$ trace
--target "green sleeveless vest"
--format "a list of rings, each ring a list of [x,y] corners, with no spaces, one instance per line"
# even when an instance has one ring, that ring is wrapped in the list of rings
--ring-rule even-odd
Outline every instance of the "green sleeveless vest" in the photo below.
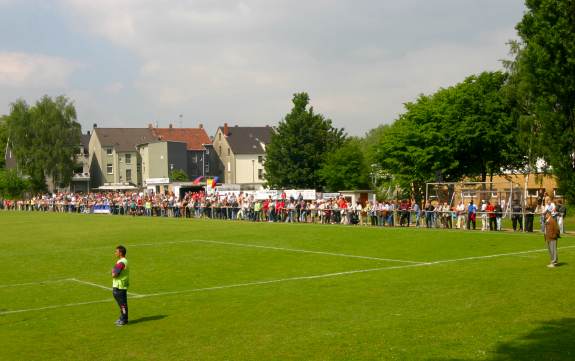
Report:
[[[121,272],[119,276],[113,278],[113,286],[114,288],[123,289],[127,289],[129,286],[129,269],[128,262],[126,258],[122,258],[117,261],[123,263],[125,267],[124,268]]]

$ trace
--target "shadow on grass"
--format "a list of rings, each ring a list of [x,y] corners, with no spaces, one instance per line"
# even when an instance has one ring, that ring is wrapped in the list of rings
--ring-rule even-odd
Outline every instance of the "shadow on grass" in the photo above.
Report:
[[[486,360],[493,361],[544,361],[548,360],[552,361],[575,360],[575,318],[565,318],[561,319],[544,322],[527,334],[509,342],[500,343]],[[448,359],[452,361],[465,359]]]
[[[163,319],[167,317],[167,315],[156,315],[152,316],[149,316],[143,317],[129,321],[129,325],[152,321],[155,321]]]

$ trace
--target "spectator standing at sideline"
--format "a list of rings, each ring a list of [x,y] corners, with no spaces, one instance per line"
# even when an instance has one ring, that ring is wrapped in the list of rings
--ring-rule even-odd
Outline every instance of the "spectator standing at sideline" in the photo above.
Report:
[[[545,214],[545,231],[544,236],[547,243],[548,248],[550,257],[550,264],[546,266],[551,268],[556,267],[558,262],[557,249],[557,241],[559,237],[559,228],[556,220],[552,217],[552,213],[548,210]]]
[[[482,231],[486,231],[488,227],[488,224],[487,205],[485,200],[482,200],[481,203],[481,207],[480,209],[481,213]]]
[[[523,223],[522,212],[522,208],[518,200],[514,201],[511,210],[512,208],[512,223],[514,232],[517,231],[523,231]],[[519,227],[516,226],[519,225]]]
[[[412,209],[415,215],[415,225],[418,229],[420,226],[420,213],[421,213],[419,204],[416,202],[414,202],[413,207]]]
[[[567,212],[566,208],[561,199],[557,200],[557,221],[561,235],[565,233],[564,228],[564,216],[565,218]]]
[[[433,224],[433,213],[435,208],[434,207],[431,202],[428,201],[428,202],[425,208],[426,228],[432,228]]]
[[[474,204],[472,200],[471,200],[467,209],[467,229],[470,230],[472,225],[474,231],[476,228],[476,220],[477,208]]]
[[[487,204],[486,210],[489,218],[489,231],[493,231],[497,230],[496,222],[496,218],[495,207],[492,203],[488,201]]]
[[[456,209],[457,219],[456,227],[459,229],[464,229],[465,227],[465,206],[463,201],[462,199]]]
[[[496,229],[497,231],[501,231],[501,225],[502,221],[503,209],[501,205],[497,202],[496,203],[494,207],[494,210],[496,222]]]

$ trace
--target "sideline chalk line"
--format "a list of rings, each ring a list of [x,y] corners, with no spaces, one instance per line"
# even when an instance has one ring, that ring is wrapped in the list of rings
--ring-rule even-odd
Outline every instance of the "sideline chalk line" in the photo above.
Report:
[[[300,280],[304,280],[328,278],[346,275],[379,271],[430,266],[434,265],[474,260],[488,259],[500,257],[510,256],[549,251],[546,249],[538,249],[526,251],[513,252],[481,256],[477,256],[454,259],[441,260],[430,262],[405,265],[374,268],[339,272],[306,276],[302,276],[280,279],[234,284],[193,289],[145,294],[139,294],[135,298],[143,298],[199,292],[262,285]],[[111,299],[56,305],[34,308],[5,311],[0,311],[0,316],[10,314],[45,310],[86,305],[111,302]],[[107,288],[107,287],[89,282],[79,281],[81,282],[102,288]],[[570,249],[575,248],[575,245],[572,246],[558,247],[558,249]],[[66,279],[70,281],[75,279]]]
[[[414,264],[420,264],[425,262],[375,257],[328,252],[299,249],[286,248],[280,247],[259,245],[253,244],[241,243],[206,240],[198,240],[189,240],[173,241],[153,243],[144,243],[127,245],[127,247],[142,247],[151,246],[149,247],[174,244],[201,243],[223,245],[242,247],[274,250],[291,252],[315,254],[351,258],[366,259],[370,260],[394,262]]]

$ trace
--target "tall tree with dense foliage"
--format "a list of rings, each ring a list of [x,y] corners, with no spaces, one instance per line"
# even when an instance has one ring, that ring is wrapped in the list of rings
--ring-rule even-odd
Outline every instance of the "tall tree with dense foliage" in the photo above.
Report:
[[[524,142],[528,144],[533,160],[538,156],[542,156],[551,167],[558,180],[560,190],[570,202],[575,202],[575,19],[575,0],[526,0],[527,11],[516,27],[521,40],[512,44],[512,50],[515,54],[515,59],[509,66],[512,76],[511,84],[516,95],[520,117],[524,125]]]
[[[11,104],[11,110],[7,118],[7,134],[10,146],[18,164],[18,169],[21,173],[29,176],[33,191],[46,189],[45,176],[51,177],[55,184],[69,184],[76,163],[75,159],[80,143],[81,129],[80,125],[76,120],[76,111],[74,105],[64,96],[53,98],[44,96],[31,107],[23,100],[18,100]]]
[[[374,146],[374,158],[386,172],[394,176],[397,182],[403,187],[411,190],[417,200],[421,197],[426,182],[441,181],[456,181],[465,176],[479,176],[484,182],[488,175],[498,174],[504,170],[520,167],[524,162],[524,157],[515,140],[517,130],[509,102],[504,91],[506,80],[506,74],[499,72],[486,72],[479,75],[466,78],[463,82],[452,87],[440,90],[429,96],[421,95],[416,102],[406,104],[406,110],[392,126],[381,133],[380,142]]]
[[[309,97],[307,93],[298,93],[293,96],[293,108],[279,124],[266,148],[265,175],[268,185],[281,188],[304,188],[323,189],[325,182],[320,175],[320,170],[324,165],[327,155],[343,144],[345,137],[343,130],[334,128],[331,121],[320,114],[315,113],[313,107],[309,107]]]
[[[361,148],[359,140],[355,139],[348,139],[344,145],[328,154],[325,162],[319,173],[324,182],[326,190],[331,191],[350,190],[365,189],[369,188],[369,176],[370,170],[365,156]]]

